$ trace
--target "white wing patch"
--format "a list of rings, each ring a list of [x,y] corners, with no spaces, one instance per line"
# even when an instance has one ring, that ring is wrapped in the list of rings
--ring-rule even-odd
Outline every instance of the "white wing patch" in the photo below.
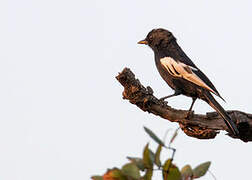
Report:
[[[198,69],[187,65],[183,63],[178,61],[178,62],[173,59],[174,58],[169,57],[165,57],[160,59],[161,64],[172,76],[182,78],[187,80],[193,83],[210,91],[216,94],[216,92],[209,87],[209,86],[204,83],[204,81],[199,78],[193,71],[198,71]]]

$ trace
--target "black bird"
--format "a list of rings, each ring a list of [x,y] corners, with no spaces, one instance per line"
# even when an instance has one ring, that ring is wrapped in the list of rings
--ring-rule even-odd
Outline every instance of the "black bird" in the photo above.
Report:
[[[223,100],[216,88],[208,78],[191,60],[184,52],[181,48],[177,43],[175,38],[172,33],[167,30],[159,28],[161,29],[154,29],[148,33],[147,37],[143,40],[138,42],[140,44],[145,44],[149,46],[154,52],[155,56],[155,63],[157,68],[159,72],[162,77],[171,88],[175,90],[174,94],[161,98],[163,100],[170,97],[176,96],[182,94],[192,98],[192,103],[189,109],[189,114],[197,98],[201,99],[208,103],[211,107],[217,111],[224,120],[226,124],[231,131],[235,136],[239,136],[239,132],[236,126],[227,113],[219,103],[214,98],[211,93],[215,94]]]

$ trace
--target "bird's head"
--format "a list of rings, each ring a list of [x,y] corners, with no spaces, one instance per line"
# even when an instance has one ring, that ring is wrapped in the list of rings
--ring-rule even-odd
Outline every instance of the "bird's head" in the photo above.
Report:
[[[159,50],[167,47],[172,40],[176,40],[172,33],[170,31],[160,28],[158,29],[154,29],[148,33],[148,34],[144,40],[138,42],[138,44],[145,44],[152,48],[155,52],[155,50]]]

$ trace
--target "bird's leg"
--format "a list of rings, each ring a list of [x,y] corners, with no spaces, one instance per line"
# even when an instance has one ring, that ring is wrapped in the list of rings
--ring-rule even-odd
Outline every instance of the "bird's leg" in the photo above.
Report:
[[[180,95],[181,93],[181,91],[179,90],[175,90],[174,94],[160,98],[159,100],[163,100],[162,101],[168,98]]]
[[[197,98],[193,97],[192,99],[192,103],[188,111],[191,112],[194,104]]]
[[[193,106],[197,98],[195,97],[192,98],[192,103],[188,111],[187,118],[189,118],[191,114]]]

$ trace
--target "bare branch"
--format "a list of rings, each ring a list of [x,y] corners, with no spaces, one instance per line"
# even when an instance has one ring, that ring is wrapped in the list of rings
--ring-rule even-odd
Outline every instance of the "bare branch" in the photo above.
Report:
[[[123,94],[123,98],[129,100],[133,104],[134,104],[144,111],[154,114],[172,122],[178,122],[182,130],[189,136],[201,139],[210,139],[214,138],[218,134],[221,129],[227,131],[229,136],[233,138],[239,138],[237,137],[233,137],[230,133],[228,128],[225,124],[222,118],[215,112],[206,113],[206,115],[198,114],[192,114],[190,118],[187,118],[188,111],[182,110],[178,110],[168,106],[166,102],[160,100],[153,95],[153,90],[149,86],[145,88],[130,70],[131,69],[125,68],[116,78],[121,84],[124,88]],[[233,110],[231,111],[227,111],[231,118],[235,123],[240,131],[240,135],[239,139],[245,142],[252,141],[252,114],[248,114],[240,111]]]

